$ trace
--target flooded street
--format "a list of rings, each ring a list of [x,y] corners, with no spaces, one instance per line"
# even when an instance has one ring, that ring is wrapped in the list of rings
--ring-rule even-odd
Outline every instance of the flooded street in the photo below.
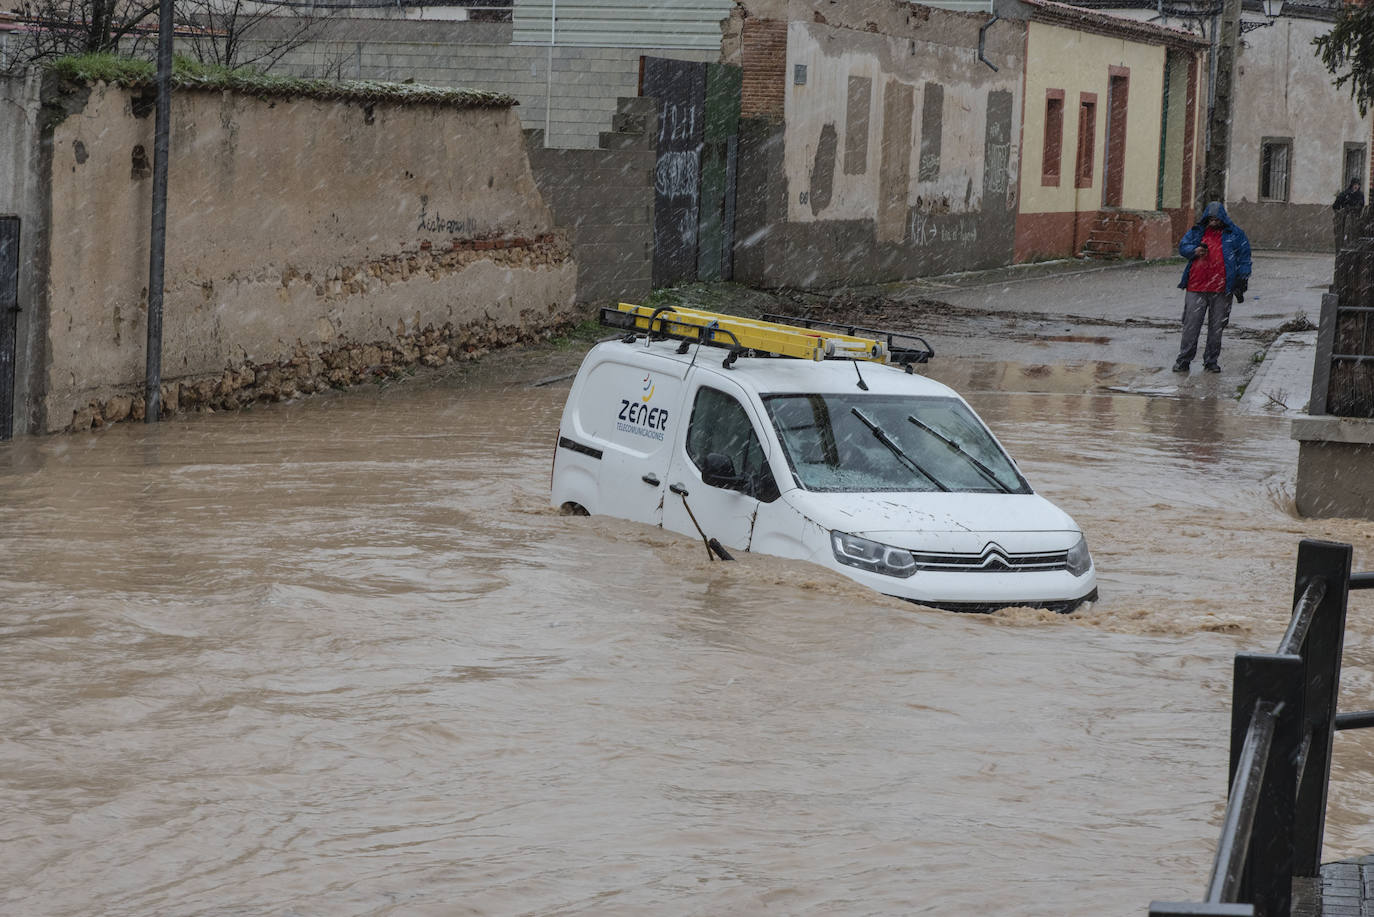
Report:
[[[549,466],[567,381],[537,386],[511,375],[421,380],[227,414],[0,445],[0,913],[30,915],[970,914],[1067,915],[1144,914],[1151,899],[1190,899],[1202,893],[1224,804],[1232,654],[1273,649],[1286,626],[1298,539],[1318,537],[1354,542],[1356,570],[1374,569],[1374,523],[1298,519],[1291,504],[1297,451],[1284,418],[1240,413],[1228,398],[1147,397],[1036,383],[1022,365],[936,363],[930,374],[957,385],[1016,457],[1031,484],[1082,524],[1098,564],[1102,601],[1069,617],[1024,610],[983,617],[938,612],[869,594],[816,566],[745,554],[734,564],[710,563],[699,542],[627,522],[560,516],[548,507]],[[1337,735],[1326,858],[1374,851],[1374,738]],[[1342,709],[1374,708],[1374,598],[1352,598]]]

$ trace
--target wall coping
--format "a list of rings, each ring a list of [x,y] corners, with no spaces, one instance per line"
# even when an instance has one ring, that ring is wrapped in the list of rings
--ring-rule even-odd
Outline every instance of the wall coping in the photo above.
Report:
[[[1361,445],[1374,445],[1374,419],[1340,417],[1329,415],[1300,415],[1293,418],[1291,426],[1291,439],[1303,442],[1322,442]]]
[[[329,101],[368,103],[384,102],[399,105],[430,104],[456,109],[479,108],[509,108],[519,104],[514,97],[505,93],[373,80],[332,80],[278,76],[241,71],[218,71],[200,72],[177,66],[170,78],[173,91],[231,92],[245,96],[263,98],[311,98]],[[136,92],[156,89],[156,72],[151,62],[127,59],[64,58],[44,68],[63,83],[95,86],[103,83]]]

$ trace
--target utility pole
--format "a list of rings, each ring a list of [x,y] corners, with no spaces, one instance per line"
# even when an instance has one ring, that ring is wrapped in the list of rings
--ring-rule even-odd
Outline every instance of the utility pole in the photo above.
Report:
[[[170,126],[170,105],[173,31],[173,0],[160,0],[157,60],[155,132],[148,299],[147,343],[145,372],[145,423],[157,423],[160,417],[161,399],[162,326],[165,262],[166,210]]]
[[[1207,145],[1204,174],[1200,189],[1199,209],[1209,201],[1225,201],[1228,165],[1229,161],[1237,51],[1239,44],[1241,16],[1241,0],[1223,0],[1220,20],[1214,24],[1213,49],[1215,71],[1212,106],[1208,124]]]

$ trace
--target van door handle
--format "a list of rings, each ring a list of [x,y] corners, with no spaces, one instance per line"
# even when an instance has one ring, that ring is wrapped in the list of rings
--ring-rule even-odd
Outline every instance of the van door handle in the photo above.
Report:
[[[656,487],[660,485],[660,481],[653,473],[649,473],[642,476],[642,481],[645,483]]]
[[[684,498],[690,495],[688,491],[681,483],[673,484],[668,486],[671,492]]]

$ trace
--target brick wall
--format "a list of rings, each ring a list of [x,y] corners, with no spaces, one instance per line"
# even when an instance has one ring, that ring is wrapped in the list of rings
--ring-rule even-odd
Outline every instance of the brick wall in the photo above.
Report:
[[[787,42],[787,21],[751,19],[744,20],[742,31],[741,61],[743,70],[742,105],[741,117],[764,117],[780,121],[784,114],[784,89],[786,84]]]

